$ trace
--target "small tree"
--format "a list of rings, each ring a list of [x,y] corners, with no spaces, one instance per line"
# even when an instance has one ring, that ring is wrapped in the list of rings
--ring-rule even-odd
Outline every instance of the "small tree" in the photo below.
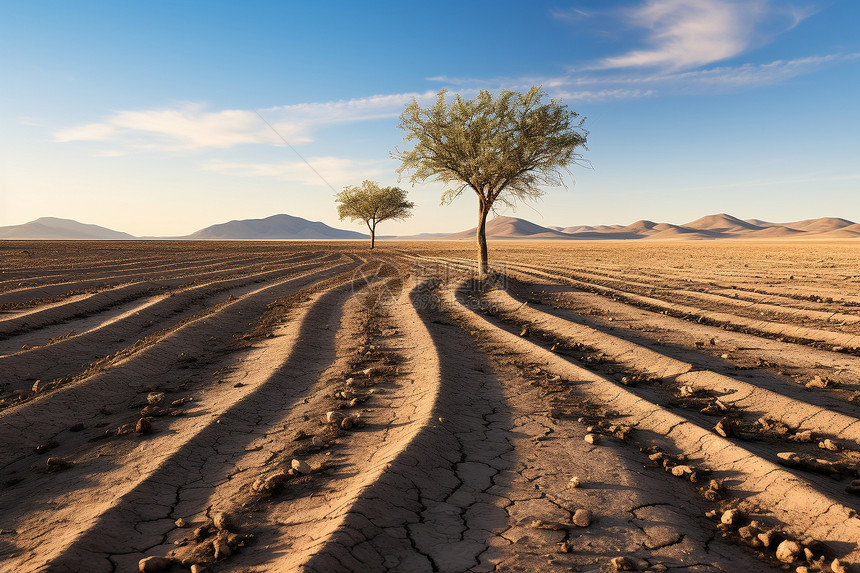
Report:
[[[400,220],[410,217],[414,203],[406,200],[406,191],[397,187],[381,187],[375,182],[366,180],[359,186],[347,186],[335,197],[338,204],[338,212],[340,220],[346,219],[364,221],[369,229],[371,236],[371,250],[375,244],[375,230],[378,223],[387,220]]]
[[[477,235],[480,274],[485,275],[488,270],[487,261],[486,222],[489,212],[498,204],[513,207],[518,200],[536,199],[544,194],[539,185],[565,185],[562,170],[567,172],[567,166],[580,162],[579,148],[585,149],[587,131],[583,128],[584,118],[556,100],[545,101],[546,96],[541,87],[532,87],[526,94],[504,90],[496,97],[484,90],[475,99],[465,100],[458,95],[448,104],[445,90],[440,91],[435,105],[423,110],[414,99],[401,115],[399,127],[406,131],[405,142],[415,141],[414,149],[403,152],[395,150],[392,156],[403,161],[398,173],[412,171],[411,183],[434,179],[451,186],[442,194],[442,204],[450,203],[469,187],[477,194],[479,211]]]

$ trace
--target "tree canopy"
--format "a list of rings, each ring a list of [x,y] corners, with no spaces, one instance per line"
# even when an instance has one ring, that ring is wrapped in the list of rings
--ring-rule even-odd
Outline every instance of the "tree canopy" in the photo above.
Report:
[[[338,213],[340,220],[346,219],[364,221],[370,231],[371,237],[371,250],[375,244],[375,230],[378,223],[387,220],[401,220],[411,216],[414,203],[407,200],[407,192],[399,187],[382,187],[376,182],[366,180],[359,186],[346,186],[336,197]]]
[[[497,205],[513,206],[519,201],[538,198],[543,195],[542,185],[565,186],[564,176],[569,165],[581,163],[580,149],[586,149],[587,132],[584,128],[584,118],[557,100],[548,99],[541,87],[535,86],[525,93],[503,90],[497,96],[482,90],[476,98],[467,100],[456,94],[449,103],[446,99],[446,90],[439,91],[435,105],[424,109],[414,99],[401,115],[399,127],[406,131],[405,142],[414,142],[414,147],[407,151],[395,150],[392,155],[403,162],[398,173],[411,172],[410,182],[414,183],[432,179],[447,184],[441,200],[443,204],[450,203],[469,187],[479,196],[479,218],[477,234],[481,274],[487,273],[487,261],[485,227],[488,213]]]

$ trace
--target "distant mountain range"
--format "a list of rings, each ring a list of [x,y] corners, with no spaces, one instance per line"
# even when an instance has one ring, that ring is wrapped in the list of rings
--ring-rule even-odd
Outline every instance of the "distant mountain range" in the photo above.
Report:
[[[84,224],[73,220],[50,217],[42,217],[31,222],[19,225],[0,227],[0,239],[43,239],[66,240],[72,239],[83,240],[128,240],[137,238],[129,234],[90,224]]]
[[[305,219],[284,214],[280,214],[261,219],[235,220],[225,223],[210,226],[182,238],[191,240],[200,239],[214,240],[247,239],[263,240],[292,239],[319,240],[324,239],[364,239],[370,236],[352,231],[334,228],[319,222],[313,222]]]
[[[629,240],[634,239],[665,240],[746,239],[825,238],[860,238],[860,224],[844,219],[827,217],[787,223],[773,223],[756,219],[742,220],[727,214],[717,214],[704,217],[682,225],[641,220],[625,225],[575,226],[567,227],[543,227],[522,219],[510,217],[497,217],[488,222],[486,231],[489,238],[503,239]],[[477,228],[441,237],[445,239],[473,239]]]
[[[567,227],[544,227],[523,219],[503,216],[494,218],[487,223],[488,238],[502,239],[626,240],[640,239],[655,240],[761,239],[811,238],[818,239],[843,238],[860,238],[860,224],[845,219],[828,217],[785,223],[773,223],[757,219],[742,220],[727,214],[715,214],[681,225],[642,220],[626,225],[573,226]],[[236,220],[207,227],[189,235],[180,237],[144,237],[150,239],[199,240],[312,240],[345,239],[359,240],[369,238],[365,234],[331,227],[326,224],[284,214],[280,214],[262,219]],[[129,240],[137,237],[95,225],[83,224],[73,220],[43,217],[26,224],[0,227],[0,239],[107,240]],[[426,233],[405,237],[383,237],[387,239],[454,240],[474,240],[476,228],[456,233]]]

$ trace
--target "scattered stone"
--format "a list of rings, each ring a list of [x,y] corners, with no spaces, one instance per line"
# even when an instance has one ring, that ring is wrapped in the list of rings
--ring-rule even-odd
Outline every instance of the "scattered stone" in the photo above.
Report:
[[[719,480],[710,480],[708,488],[702,492],[703,497],[710,501],[717,501],[723,498],[724,492],[724,486]]]
[[[313,436],[312,440],[311,441],[312,446],[319,448],[324,446],[325,444],[324,440],[321,437],[317,436]]]
[[[655,462],[659,463],[663,460],[664,456],[663,452],[658,451],[649,455],[649,459]]]
[[[213,524],[218,530],[225,531],[231,531],[235,529],[235,526],[232,522],[231,516],[225,512],[217,512],[212,516]]]
[[[329,423],[338,423],[344,418],[344,414],[338,411],[328,411],[326,414],[326,421]]]
[[[344,430],[348,430],[352,429],[355,423],[353,418],[351,417],[346,417],[342,419],[340,423],[340,427]]]
[[[574,488],[578,488],[581,484],[580,479],[576,476],[573,477],[569,479],[569,487]]]
[[[152,425],[149,419],[144,417],[139,419],[136,424],[134,429],[135,433],[142,434],[148,434],[152,432]]]
[[[672,467],[671,472],[674,476],[679,477],[684,477],[692,474],[694,471],[690,466],[686,465],[679,465]]]
[[[59,446],[59,443],[53,440],[52,440],[39,445],[35,448],[35,453],[44,453]]]
[[[638,569],[636,561],[629,557],[625,556],[619,556],[611,559],[610,563],[614,571],[635,571]]]
[[[589,433],[585,435],[584,440],[588,443],[593,445],[596,444],[598,439],[596,434],[590,433]]]
[[[792,540],[783,540],[777,547],[775,555],[778,560],[784,563],[791,563],[795,561],[802,551],[800,544]]]
[[[150,405],[158,405],[163,401],[165,396],[164,392],[152,392],[147,395],[147,403]]]
[[[157,572],[164,571],[170,568],[174,563],[172,559],[164,557],[152,556],[140,560],[138,564],[138,568],[141,573]]]
[[[771,531],[762,532],[757,535],[757,537],[761,542],[764,547],[770,547],[775,544],[779,540],[776,532],[771,530]]]
[[[46,471],[51,473],[67,469],[72,467],[73,463],[69,461],[64,458],[58,457],[51,457],[46,460]]]
[[[813,379],[806,383],[805,386],[807,389],[811,389],[815,388],[820,389],[827,389],[830,385],[830,380],[817,375],[812,378]]]
[[[844,468],[840,464],[826,460],[804,455],[794,452],[781,452],[777,454],[777,461],[783,466],[838,476],[840,476]]]
[[[572,548],[568,541],[564,541],[559,544],[559,552],[564,553],[570,553],[572,549]]]
[[[293,459],[291,462],[291,468],[296,472],[300,474],[305,475],[310,474],[311,470],[310,466],[303,460]]]
[[[581,527],[587,527],[591,524],[593,516],[591,510],[587,509],[577,509],[572,517],[572,521],[576,526]]]
[[[209,573],[209,569],[203,565],[198,564],[194,564],[190,566],[191,573]]]
[[[831,570],[835,573],[846,573],[847,569],[847,565],[843,563],[836,557],[831,564]]]
[[[721,517],[721,523],[728,526],[732,527],[736,527],[740,525],[743,521],[745,517],[744,513],[740,510],[735,508],[736,509],[731,509],[724,512]]]
[[[216,560],[228,557],[233,553],[226,540],[217,539],[213,541],[214,555],[214,559]]]
[[[736,435],[734,424],[732,421],[725,417],[718,422],[714,428],[715,432],[724,438],[735,437]]]
[[[288,475],[285,471],[280,471],[258,478],[251,486],[253,490],[259,493],[271,493],[283,485],[287,481]]]
[[[809,573],[809,571],[808,567],[804,566],[798,566],[795,571],[795,573]]]
[[[33,393],[37,393],[44,389],[44,385],[41,380],[36,380],[33,385],[32,384],[31,390]]]
[[[824,441],[819,442],[818,447],[824,449],[831,451],[838,451],[842,448],[835,442],[828,438],[823,440]]]
[[[520,334],[521,337],[527,337],[529,334],[529,330],[527,326],[524,326],[521,331]]]
[[[176,527],[181,528],[183,528],[187,526],[187,524],[183,518],[177,518],[174,523]]]
[[[803,430],[790,437],[789,440],[801,443],[806,443],[811,442],[813,438],[813,434],[811,430]]]

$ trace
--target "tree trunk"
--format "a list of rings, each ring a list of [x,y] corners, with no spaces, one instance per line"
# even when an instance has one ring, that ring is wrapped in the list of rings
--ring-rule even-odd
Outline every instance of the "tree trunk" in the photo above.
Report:
[[[486,234],[486,223],[490,208],[490,206],[481,198],[479,208],[479,218],[477,230],[477,240],[479,251],[479,277],[484,278],[488,273],[488,256]]]
[[[373,250],[375,245],[375,220],[371,226],[370,220],[369,222],[368,220],[367,225],[370,231],[371,239],[371,244],[370,249]]]

